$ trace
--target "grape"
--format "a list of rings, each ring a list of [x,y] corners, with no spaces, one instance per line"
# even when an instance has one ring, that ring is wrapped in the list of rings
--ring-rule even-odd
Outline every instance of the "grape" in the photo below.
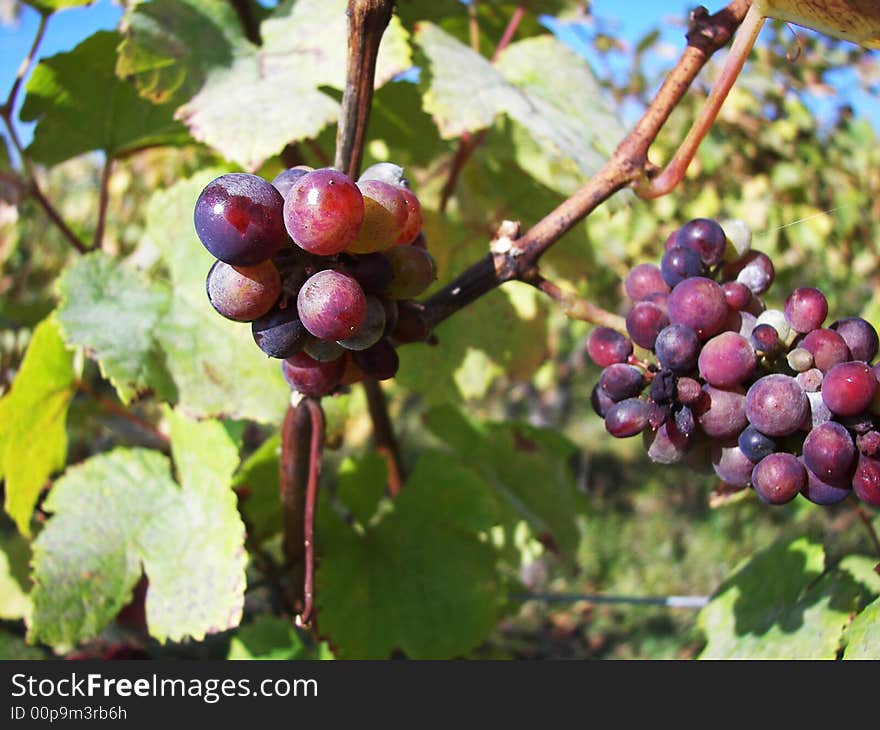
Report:
[[[660,270],[655,264],[647,263],[641,263],[629,271],[624,280],[624,288],[627,295],[633,302],[641,301],[650,294],[659,293],[668,293],[670,289],[665,282]]]
[[[696,402],[700,397],[702,393],[702,388],[699,382],[692,378],[682,377],[677,380],[676,387],[676,395],[679,401],[685,405],[690,405]]]
[[[786,357],[786,360],[791,369],[800,374],[807,371],[815,370],[821,374],[823,372],[814,367],[815,362],[812,353],[804,347],[796,347],[790,351]]]
[[[662,278],[666,285],[673,287],[687,278],[697,276],[704,276],[707,272],[707,268],[697,252],[681,246],[675,246],[663,254],[660,267]]]
[[[746,397],[741,388],[723,389],[708,385],[702,387],[703,393],[699,399],[694,405],[694,413],[703,432],[708,436],[713,438],[728,439],[735,437],[747,424],[745,405]]]
[[[398,245],[405,245],[412,244],[419,235],[423,224],[423,212],[418,198],[409,189],[401,187],[399,191],[403,198],[407,211],[407,216],[402,230],[395,242]]]
[[[736,487],[745,487],[750,484],[753,469],[755,465],[744,453],[738,445],[730,446],[716,445],[712,449],[712,462],[715,473],[723,482]]]
[[[302,351],[293,356],[282,361],[282,373],[291,388],[306,396],[319,397],[329,394],[339,385],[345,368],[345,359],[341,358],[328,362],[319,362]]]
[[[858,499],[874,507],[880,507],[880,460],[867,456],[861,456],[852,481],[853,491]]]
[[[206,281],[206,290],[209,301],[216,311],[228,319],[243,322],[251,322],[266,314],[273,306],[281,294],[281,280],[278,270],[271,261],[267,260],[253,266],[232,266],[222,261],[216,261],[209,271]]]
[[[427,250],[412,246],[393,246],[381,254],[388,258],[391,263],[393,275],[392,280],[384,293],[389,297],[395,299],[410,299],[424,292],[437,277],[435,260]]]
[[[757,316],[756,322],[756,326],[763,324],[768,324],[774,328],[777,332],[781,341],[788,341],[791,330],[783,312],[776,309],[766,309]]]
[[[746,311],[741,311],[737,313],[740,315],[741,323],[739,334],[748,339],[750,339],[753,332],[757,324],[757,319],[755,315]]]
[[[787,503],[792,500],[807,487],[808,479],[807,471],[799,460],[793,454],[780,452],[769,454],[756,464],[751,476],[751,482],[754,489],[763,502],[775,505]]]
[[[648,407],[644,400],[636,398],[629,398],[615,403],[607,410],[605,417],[605,428],[613,436],[620,438],[635,436],[643,431],[648,421]]]
[[[844,487],[851,482],[852,472],[856,465],[856,449],[852,438],[846,428],[837,422],[830,421],[822,424],[810,431],[803,444],[803,462],[812,472],[824,482],[836,486]]]
[[[730,260],[735,261],[741,259],[750,250],[752,234],[750,228],[744,221],[737,219],[722,220],[720,224],[726,235],[727,239],[727,248],[730,253]]]
[[[285,198],[290,189],[296,181],[308,172],[312,172],[314,168],[306,165],[297,165],[297,166],[285,169],[274,178],[271,183],[279,192]]]
[[[734,281],[729,281],[722,284],[722,289],[724,293],[726,302],[729,308],[733,310],[740,311],[746,309],[749,305],[752,299],[752,293],[750,289],[740,282]]]
[[[331,168],[319,168],[299,178],[290,189],[284,199],[284,223],[291,237],[298,246],[311,253],[324,256],[338,253],[346,249],[353,243],[364,220],[364,201],[360,190],[348,176]]]
[[[397,300],[386,299],[382,298],[381,301],[384,310],[385,324],[383,336],[390,337],[397,327],[399,316],[399,311],[400,307]]]
[[[260,349],[270,357],[282,359],[288,358],[302,350],[310,335],[300,321],[296,307],[291,305],[283,308],[276,305],[269,312],[253,321],[252,326],[252,334],[255,342]]]
[[[610,327],[598,326],[591,331],[587,341],[587,353],[594,363],[603,368],[615,363],[624,363],[633,353],[633,344],[628,338]]]
[[[331,340],[323,340],[313,336],[310,336],[303,349],[304,352],[317,361],[322,362],[330,362],[341,358],[345,353],[345,348],[341,345]]]
[[[857,447],[862,454],[873,457],[880,454],[880,432],[872,429],[858,436],[856,440]]]
[[[368,375],[378,380],[386,380],[394,377],[399,367],[399,358],[395,349],[387,339],[382,339],[371,347],[364,350],[353,351],[353,358],[357,365]]]
[[[363,350],[376,344],[383,337],[386,322],[385,313],[385,307],[382,301],[373,295],[366,297],[366,314],[362,324],[355,334],[347,338],[339,340],[338,344],[347,350]]]
[[[831,412],[838,416],[851,416],[856,415],[868,408],[872,401],[878,386],[878,382],[871,367],[859,360],[837,364],[825,374],[822,386],[822,396],[825,404]]]
[[[701,377],[711,385],[722,388],[741,384],[751,376],[756,366],[755,352],[750,343],[739,334],[732,332],[724,332],[706,341],[698,359],[698,366]]]
[[[668,316],[668,292],[655,292],[646,295],[642,301],[650,302],[660,307],[664,314]]]
[[[194,207],[194,223],[197,235],[207,250],[216,258],[228,264],[240,266],[255,265],[270,258],[280,250],[287,240],[283,219],[283,209],[284,201],[280,193],[269,183],[258,176],[244,173],[230,173],[221,176],[209,183],[201,192]]]
[[[398,165],[390,162],[379,162],[371,165],[363,171],[358,179],[358,182],[369,180],[379,180],[397,186],[408,187],[408,181],[404,176],[404,169]]]
[[[809,287],[802,287],[794,290],[786,301],[784,310],[785,316],[792,329],[800,333],[807,333],[822,326],[828,313],[828,302],[822,292],[815,288]]]
[[[651,430],[655,430],[665,423],[671,412],[671,406],[668,402],[661,404],[649,398],[647,402],[647,424]]]
[[[871,324],[860,317],[848,317],[835,321],[829,328],[839,333],[846,343],[851,353],[852,359],[870,362],[877,354],[880,343],[877,332]]]
[[[616,402],[606,394],[597,383],[593,388],[591,392],[591,404],[596,414],[604,419],[605,415],[612,405]]]
[[[380,253],[369,253],[365,254],[355,255],[340,254],[341,271],[352,277],[359,283],[366,294],[383,294],[387,289],[393,277],[393,272],[390,260]]]
[[[677,245],[677,236],[678,230],[676,229],[668,234],[667,238],[665,239],[663,248],[664,252],[669,250]]]
[[[320,339],[335,340],[343,339],[354,334],[363,323],[366,313],[366,298],[362,288],[353,278],[331,269],[318,271],[306,281],[297,297],[297,307],[301,321],[309,332]]]
[[[722,273],[725,279],[733,278],[747,286],[753,293],[758,295],[767,291],[775,279],[775,270],[772,262],[765,253],[752,249],[740,259],[725,266]]]
[[[774,440],[759,431],[754,426],[748,425],[740,434],[738,438],[738,444],[743,453],[755,464],[770,454],[777,451],[777,445]]]
[[[654,374],[650,384],[649,395],[652,400],[661,403],[668,403],[675,397],[676,391],[676,383],[674,374],[669,370],[664,369]]]
[[[403,188],[378,180],[371,180],[358,181],[357,186],[363,195],[364,211],[363,220],[355,239],[347,248],[348,252],[365,253],[382,251],[393,245],[404,232],[409,214],[409,207],[402,193]]]
[[[636,303],[626,316],[626,327],[632,341],[638,345],[647,349],[653,349],[657,337],[660,331],[669,324],[669,319],[659,306],[651,302],[642,301]]]
[[[727,239],[723,229],[716,221],[704,218],[697,218],[687,222],[680,227],[676,236],[676,245],[692,250],[698,254],[703,263],[707,266],[714,266],[723,260]]]
[[[367,375],[354,360],[350,352],[346,352],[343,358],[345,362],[345,366],[340,383],[342,385],[350,385],[362,381]]]
[[[771,325],[766,323],[758,324],[753,328],[749,339],[751,344],[755,351],[772,356],[780,351],[783,343],[780,340],[778,331]]]
[[[642,371],[634,366],[616,363],[609,366],[603,370],[599,380],[599,387],[606,395],[616,402],[636,396],[643,390],[645,381]]]
[[[668,305],[670,322],[689,325],[697,334],[700,339],[705,340],[722,330],[727,318],[728,311],[723,291],[715,281],[704,277],[691,277],[677,284],[669,295]]]
[[[692,437],[681,433],[673,419],[669,419],[654,431],[646,428],[643,432],[643,439],[649,458],[656,463],[667,464],[680,462],[691,443]]]
[[[769,436],[785,436],[795,432],[803,423],[809,412],[809,401],[804,391],[794,378],[783,374],[775,373],[763,377],[754,382],[748,390],[745,399],[745,410],[748,421],[760,431]]]
[[[835,486],[824,482],[811,471],[806,468],[807,482],[800,492],[809,501],[822,506],[834,504],[847,498],[852,492],[851,488]]]
[[[851,353],[842,336],[833,330],[821,328],[812,331],[805,335],[798,345],[812,353],[815,367],[826,372],[836,365],[851,360]]]

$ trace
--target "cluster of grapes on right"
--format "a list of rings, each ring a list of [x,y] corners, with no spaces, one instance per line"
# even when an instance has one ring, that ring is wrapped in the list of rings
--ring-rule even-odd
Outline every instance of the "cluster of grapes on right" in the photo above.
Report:
[[[684,224],[667,237],[660,265],[643,262],[627,273],[623,286],[632,304],[626,316],[627,335],[605,326],[593,329],[587,342],[589,357],[604,370],[592,392],[592,407],[605,421],[606,431],[618,438],[642,435],[650,459],[662,464],[681,463],[701,472],[714,473],[732,489],[752,488],[767,504],[785,504],[800,495],[817,505],[832,505],[853,494],[864,503],[880,508],[880,363],[873,363],[880,345],[875,327],[861,317],[845,317],[825,326],[829,302],[819,289],[804,286],[791,292],[781,309],[767,308],[763,298],[776,276],[769,256],[751,248],[751,233],[741,221],[718,222],[700,217]],[[635,354],[635,346],[647,352]]]
[[[194,207],[194,226],[203,245],[217,258],[207,275],[206,294],[217,313],[234,321],[249,322],[256,345],[269,357],[282,360],[282,373],[293,390],[310,397],[326,396],[367,376],[382,380],[395,376],[399,365],[395,344],[411,339],[412,319],[402,305],[425,290],[436,277],[436,263],[424,244],[422,208],[398,165],[377,162],[355,181],[334,168],[291,167],[270,181],[248,173],[229,173],[216,178],[203,189]]]

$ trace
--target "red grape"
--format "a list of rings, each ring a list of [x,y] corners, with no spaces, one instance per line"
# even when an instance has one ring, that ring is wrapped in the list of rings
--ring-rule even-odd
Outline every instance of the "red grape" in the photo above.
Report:
[[[297,307],[301,321],[309,332],[320,339],[333,340],[343,339],[352,335],[361,327],[366,315],[366,298],[363,290],[354,278],[331,269],[327,269],[316,273],[305,282],[297,297]]]
[[[360,190],[348,176],[331,168],[320,168],[300,177],[289,190],[284,199],[284,224],[295,243],[308,252],[319,255],[331,255],[343,251],[353,243],[364,219],[364,201]]]

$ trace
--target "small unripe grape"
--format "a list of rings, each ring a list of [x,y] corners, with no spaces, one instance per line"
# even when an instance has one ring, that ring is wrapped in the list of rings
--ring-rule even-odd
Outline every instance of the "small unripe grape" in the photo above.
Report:
[[[367,180],[356,183],[363,196],[364,208],[364,218],[354,241],[346,249],[352,253],[366,253],[383,251],[393,245],[404,231],[409,213],[409,207],[403,195],[403,188],[378,180]]]
[[[242,322],[251,322],[265,315],[277,301],[281,293],[281,281],[279,273],[273,262],[268,260],[252,266],[233,266],[221,261],[216,261],[209,271],[206,281],[206,290],[209,301],[217,312],[229,319]]]
[[[393,274],[391,282],[387,288],[385,294],[392,299],[410,299],[424,292],[436,278],[437,274],[435,261],[427,250],[412,246],[393,246],[381,254],[388,258],[391,263]]]

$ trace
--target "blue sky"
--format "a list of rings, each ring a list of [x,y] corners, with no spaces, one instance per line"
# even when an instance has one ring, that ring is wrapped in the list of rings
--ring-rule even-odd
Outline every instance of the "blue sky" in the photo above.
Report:
[[[671,51],[680,50],[684,43],[682,21],[697,3],[677,0],[594,0],[592,4],[595,15],[604,19],[607,29],[629,43],[634,43],[654,27],[661,27],[663,40],[669,42]],[[99,0],[90,7],[67,9],[52,17],[39,56],[48,56],[70,49],[97,30],[115,28],[123,10],[110,0]],[[32,41],[38,24],[38,13],[25,5],[18,23],[13,26],[0,26],[0,96],[5,96]],[[880,100],[870,97],[859,91],[851,72],[843,68],[836,76],[836,82],[858,113],[867,116],[880,130]],[[595,62],[592,52],[576,34],[560,28],[560,38]],[[829,114],[836,103],[835,99],[813,99],[808,102],[818,114]],[[725,5],[722,0],[703,1],[712,12]],[[672,63],[673,56],[667,59],[657,57],[646,59],[648,63]],[[30,125],[21,125],[21,132],[26,143],[30,137]],[[264,4],[271,4],[270,0],[264,0]]]

